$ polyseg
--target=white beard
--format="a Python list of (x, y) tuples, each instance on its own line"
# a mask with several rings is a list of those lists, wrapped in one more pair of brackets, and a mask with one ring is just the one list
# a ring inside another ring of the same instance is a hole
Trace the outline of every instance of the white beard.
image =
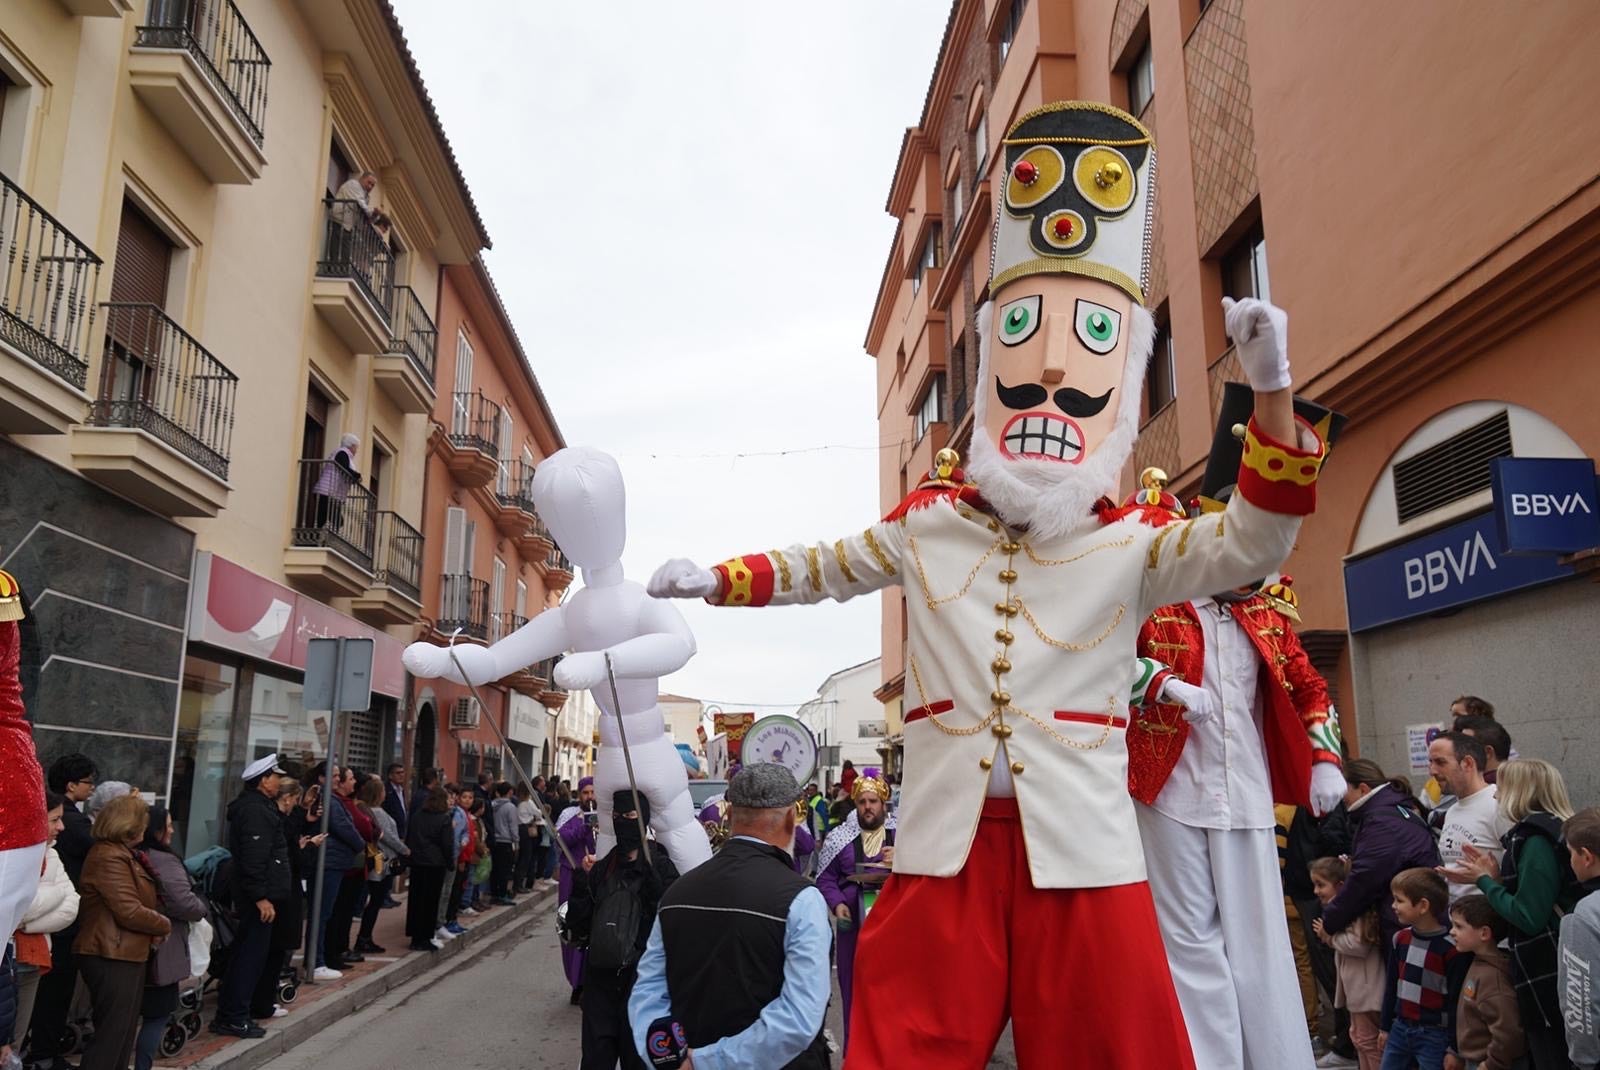
[(990, 361), (993, 302), (989, 301), (978, 310), (980, 350), (973, 433), (965, 468), (983, 497), (1010, 527), (1026, 526), (1035, 540), (1048, 541), (1095, 522), (1091, 508), (1100, 497), (1114, 494), (1136, 438), (1144, 374), (1155, 340), (1155, 323), (1150, 313), (1140, 305), (1131, 306), (1128, 350), (1113, 429), (1079, 464), (1068, 464), (1053, 460), (1008, 458), (988, 436), (986, 414), (993, 374)]

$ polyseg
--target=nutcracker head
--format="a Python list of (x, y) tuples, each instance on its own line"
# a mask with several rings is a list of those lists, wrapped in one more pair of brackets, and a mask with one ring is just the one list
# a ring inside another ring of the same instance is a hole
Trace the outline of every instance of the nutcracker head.
[(1093, 502), (1114, 491), (1136, 435), (1143, 374), (1154, 340), (1154, 321), (1143, 306), (1153, 199), (1154, 149), (1148, 132), (1131, 116), (1107, 105), (1061, 101), (1022, 117), (1004, 138), (1006, 170), (994, 233), (988, 299), (978, 311), (980, 363), (969, 471), (986, 499), (1008, 523), (1028, 526), (1039, 539), (1053, 537), (1090, 522)]

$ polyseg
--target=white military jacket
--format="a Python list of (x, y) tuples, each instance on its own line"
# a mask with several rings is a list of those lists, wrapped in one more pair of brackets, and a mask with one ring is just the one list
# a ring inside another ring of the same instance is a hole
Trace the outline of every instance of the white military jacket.
[[(1126, 773), (1129, 682), (1140, 625), (1154, 608), (1248, 583), (1276, 570), (1292, 549), (1302, 516), (1269, 511), (1236, 492), (1225, 511), (1156, 528), (1132, 516), (1107, 525), (1088, 517), (1082, 530), (1040, 543), (965, 502), (946, 498), (838, 541), (736, 558), (716, 567), (723, 590), (709, 601), (726, 605), (794, 604), (846, 599), (899, 582), (905, 589), (908, 611), (903, 782), (894, 866), (896, 872), (950, 877), (963, 868), (996, 767), (1003, 762), (1017, 800), (1032, 879), (1036, 888), (1109, 886), (1145, 880), (1145, 866)], [(1012, 794), (998, 777), (996, 794)]]

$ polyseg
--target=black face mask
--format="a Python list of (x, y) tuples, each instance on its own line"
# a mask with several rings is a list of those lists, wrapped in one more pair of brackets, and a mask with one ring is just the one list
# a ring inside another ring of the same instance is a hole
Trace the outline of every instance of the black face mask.
[[(615, 792), (613, 803), (613, 828), (618, 848), (625, 853), (640, 850), (642, 846), (641, 833), (641, 823), (648, 824), (650, 818), (649, 801), (641, 792), (636, 803), (634, 793), (630, 790)], [(622, 815), (633, 811), (637, 804), (639, 817), (623, 817)]]
[(636, 851), (640, 849), (642, 844), (638, 822), (636, 818), (625, 818), (619, 815), (614, 818), (614, 832), (617, 842), (618, 849), (625, 853)]

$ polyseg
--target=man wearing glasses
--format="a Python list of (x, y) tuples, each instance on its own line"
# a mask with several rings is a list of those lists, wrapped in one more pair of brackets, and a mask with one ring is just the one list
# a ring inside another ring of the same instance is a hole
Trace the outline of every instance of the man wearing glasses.
[[(59, 1049), (78, 974), (77, 964), (71, 948), (78, 928), (75, 923), (53, 935), (51, 946), (52, 960), (50, 971), (40, 978), (31, 1022), (32, 1042), (29, 1055), (40, 1068), (68, 1067)], [(97, 781), (97, 767), (91, 759), (79, 752), (59, 757), (47, 770), (46, 782), (50, 791), (64, 796), (67, 801), (63, 809), (63, 829), (56, 841), (56, 850), (74, 886), (78, 885), (86, 856), (93, 842), (90, 832), (92, 821), (80, 808), (93, 792)]]

